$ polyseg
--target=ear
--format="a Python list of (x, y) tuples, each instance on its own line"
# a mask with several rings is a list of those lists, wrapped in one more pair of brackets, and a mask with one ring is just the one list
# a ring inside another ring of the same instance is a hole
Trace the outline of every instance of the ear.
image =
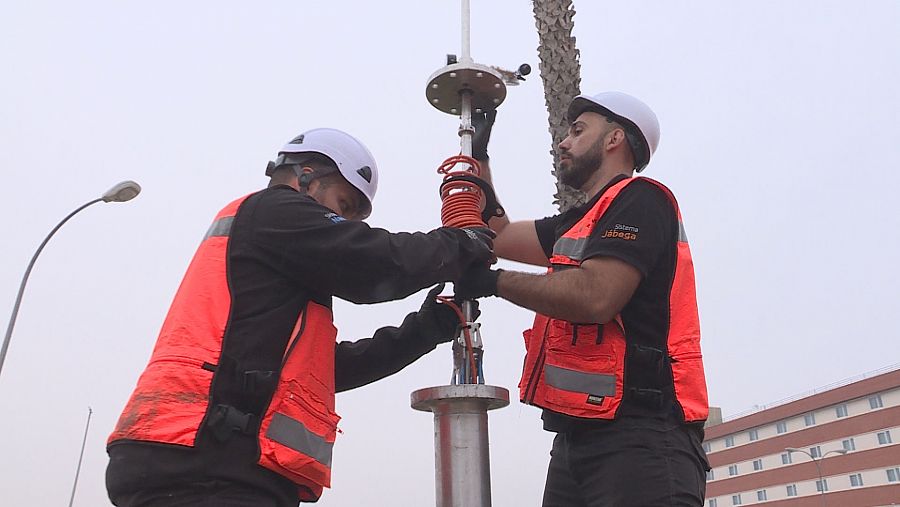
[(624, 130), (621, 128), (615, 128), (607, 135), (606, 146), (607, 151), (611, 151), (615, 149), (624, 144), (627, 144), (627, 141)]

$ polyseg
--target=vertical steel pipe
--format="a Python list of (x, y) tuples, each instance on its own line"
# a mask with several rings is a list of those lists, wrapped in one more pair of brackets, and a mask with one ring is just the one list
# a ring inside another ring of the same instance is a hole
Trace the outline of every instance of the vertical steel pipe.
[(461, 0), (461, 57), (459, 61), (462, 63), (468, 63), (472, 62), (470, 46), (470, 0)]
[(417, 410), (434, 412), (436, 507), (491, 507), (490, 468), (487, 411), (509, 405), (509, 392), (501, 387), (478, 384), (461, 385), (426, 388), (413, 392), (411, 396), (411, 406)]

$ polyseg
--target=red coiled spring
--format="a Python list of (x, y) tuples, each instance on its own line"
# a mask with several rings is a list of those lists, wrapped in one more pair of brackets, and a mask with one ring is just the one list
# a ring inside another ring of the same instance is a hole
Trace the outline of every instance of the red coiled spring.
[[(471, 157), (463, 155), (456, 155), (445, 160), (436, 172), (444, 175), (445, 182), (441, 187), (441, 195), (442, 201), (441, 218), (443, 226), (460, 228), (477, 227), (487, 227), (480, 214), (485, 205), (484, 195), (479, 185), (466, 181), (445, 181), (455, 176), (471, 176), (480, 177), (481, 168), (477, 160)], [(459, 164), (468, 164), (467, 168), (454, 170), (452, 169)]]
[[(477, 184), (467, 181), (459, 180), (446, 182), (456, 176), (469, 176), (480, 177), (481, 169), (477, 160), (471, 157), (463, 155), (456, 155), (445, 160), (438, 169), (438, 173), (444, 175), (444, 183), (439, 187), (442, 201), (441, 218), (443, 226), (459, 228), (476, 227), (487, 227), (482, 217), (482, 210), (485, 206), (484, 192)], [(458, 315), (464, 334), (466, 354), (469, 364), (469, 382), (477, 384), (477, 372), (471, 337), (467, 321), (460, 308), (449, 298), (440, 298), (444, 303), (449, 305)], [(452, 170), (459, 164), (466, 164), (467, 168)]]

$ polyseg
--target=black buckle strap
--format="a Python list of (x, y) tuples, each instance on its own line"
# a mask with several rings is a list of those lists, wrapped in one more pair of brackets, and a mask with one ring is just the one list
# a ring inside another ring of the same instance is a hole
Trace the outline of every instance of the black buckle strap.
[(663, 392), (658, 389), (640, 388), (632, 387), (627, 389), (630, 400), (645, 407), (656, 409), (661, 409), (663, 406)]
[(634, 344), (630, 347), (628, 360), (631, 371), (630, 379), (632, 386), (627, 389), (628, 398), (633, 402), (642, 406), (653, 409), (661, 409), (665, 403), (663, 374), (667, 363), (667, 357), (663, 350), (652, 347)]
[(208, 420), (208, 426), (217, 440), (225, 442), (230, 439), (235, 432), (247, 435), (253, 435), (257, 422), (257, 417), (253, 414), (243, 412), (230, 405), (219, 404), (215, 406)]
[(252, 396), (263, 395), (267, 395), (271, 393), (277, 379), (275, 371), (255, 370), (244, 371), (240, 379), (242, 391)]
[(637, 367), (647, 372), (652, 372), (653, 375), (658, 375), (663, 371), (665, 354), (662, 350), (656, 348), (634, 344), (631, 350), (631, 363)]

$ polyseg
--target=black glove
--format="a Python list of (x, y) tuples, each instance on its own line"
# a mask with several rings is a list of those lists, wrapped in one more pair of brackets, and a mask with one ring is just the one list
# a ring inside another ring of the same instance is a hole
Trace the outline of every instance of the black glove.
[(497, 285), (499, 276), (502, 271), (501, 269), (491, 269), (486, 266), (472, 265), (454, 284), (455, 293), (454, 298), (462, 300), (471, 300), (482, 297), (493, 296), (497, 295)]
[(477, 113), (472, 113), (472, 124), (475, 131), (472, 141), (472, 156), (477, 160), (489, 160), (487, 150), (492, 128), (496, 117), (496, 110), (492, 110), (487, 112)]
[(474, 227), (470, 228), (459, 229), (470, 239), (473, 246), (472, 251), (471, 265), (484, 264), (488, 265), (493, 263), (496, 259), (493, 249), (493, 239), (497, 236), (491, 229), (484, 227)]
[[(442, 282), (429, 291), (424, 302), (415, 317), (419, 332), (423, 339), (436, 344), (448, 342), (455, 338), (461, 324), (460, 318), (453, 308), (446, 304), (439, 302), (436, 298), (443, 290), (446, 285)], [(477, 302), (472, 303), (472, 321), (476, 320), (480, 314)]]

